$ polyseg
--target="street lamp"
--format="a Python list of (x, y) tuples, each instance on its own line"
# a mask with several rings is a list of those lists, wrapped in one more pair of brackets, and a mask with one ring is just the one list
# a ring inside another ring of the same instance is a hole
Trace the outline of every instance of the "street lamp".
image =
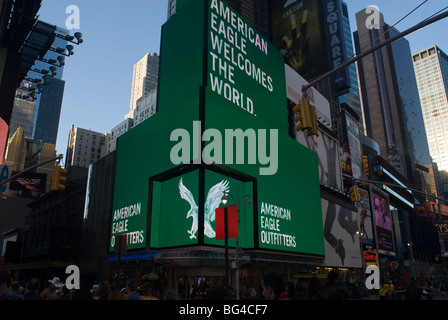
[[(225, 234), (225, 256), (226, 278), (225, 282), (226, 286), (227, 291), (229, 287), (229, 276), (228, 253), (228, 214), (227, 207), (224, 207), (224, 212)], [(240, 296), (239, 295), (239, 241), (239, 232), (236, 237), (236, 248), (235, 246), (236, 252), (236, 287), (235, 285), (236, 300), (239, 300)], [(228, 198), (227, 195), (231, 195), (230, 196), (235, 204), (235, 201), (231, 193), (227, 191), (223, 190), (223, 195), (221, 201), (225, 206), (228, 202)], [(246, 204), (250, 206), (252, 204), (252, 200), (250, 199), (250, 195), (244, 195), (247, 197)], [(237, 202), (237, 206), (238, 222), (239, 224), (239, 207)]]

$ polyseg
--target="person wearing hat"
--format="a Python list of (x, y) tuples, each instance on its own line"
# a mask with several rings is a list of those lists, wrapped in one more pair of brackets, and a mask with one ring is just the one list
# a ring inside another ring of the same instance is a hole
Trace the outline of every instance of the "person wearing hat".
[(52, 280), (48, 280), (48, 287), (41, 292), (41, 295), (44, 300), (56, 300), (58, 297), (58, 293), (62, 287), (63, 285), (58, 277), (54, 277)]
[(126, 289), (128, 297), (128, 300), (141, 300), (139, 293), (137, 291), (138, 286), (137, 283), (136, 279), (129, 279), (126, 284)]

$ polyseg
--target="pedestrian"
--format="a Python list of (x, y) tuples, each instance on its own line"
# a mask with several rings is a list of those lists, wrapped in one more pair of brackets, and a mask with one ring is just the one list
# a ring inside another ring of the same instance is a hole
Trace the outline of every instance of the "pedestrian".
[(23, 298), (25, 300), (43, 300), (42, 296), (39, 294), (40, 288), (40, 280), (36, 278), (30, 278), (26, 283), (25, 288), (25, 292)]
[(406, 293), (406, 299), (409, 300), (420, 300), (422, 295), (422, 290), (417, 285), (417, 281), (414, 279), (412, 279), (411, 285), (407, 288)]
[(0, 300), (23, 300), (23, 296), (15, 292), (11, 287), (11, 276), (9, 272), (2, 270), (0, 270)]
[(320, 297), (319, 292), (321, 289), (321, 284), (319, 280), (316, 276), (313, 276), (310, 280), (307, 286), (305, 297), (305, 300), (320, 300)]
[(70, 300), (94, 300), (93, 297), (93, 295), (89, 288), (86, 287), (82, 287), (79, 289), (74, 290), (73, 294), (72, 295), (72, 299)]
[(339, 276), (338, 272), (335, 270), (331, 270), (327, 275), (327, 284), (320, 290), (319, 295), (322, 300), (344, 300), (348, 298), (348, 296), (346, 290), (340, 285), (338, 280)]
[(128, 300), (141, 300), (141, 298), (138, 292), (137, 291), (138, 287), (136, 279), (129, 279), (126, 284), (126, 289), (128, 297)]
[(393, 281), (387, 281), (382, 287), (379, 292), (380, 299), (383, 300), (393, 300), (392, 298), (394, 291), (394, 286), (392, 282)]
[(263, 280), (262, 285), (262, 294), (266, 300), (288, 300), (288, 293), (285, 289), (285, 282), (283, 278), (282, 274), (272, 271), (266, 274)]
[(65, 283), (61, 289), (59, 297), (58, 295), (58, 300), (71, 300), (72, 298), (72, 291), (68, 289)]
[(52, 280), (48, 280), (48, 286), (42, 291), (40, 295), (42, 296), (44, 300), (57, 300), (58, 296), (58, 292), (63, 285), (58, 277), (54, 277)]
[(125, 295), (121, 292), (117, 290), (112, 290), (109, 294), (107, 300), (127, 300), (127, 296)]
[(111, 291), (111, 287), (108, 281), (102, 281), (99, 283), (98, 290), (98, 300), (107, 300), (109, 295)]

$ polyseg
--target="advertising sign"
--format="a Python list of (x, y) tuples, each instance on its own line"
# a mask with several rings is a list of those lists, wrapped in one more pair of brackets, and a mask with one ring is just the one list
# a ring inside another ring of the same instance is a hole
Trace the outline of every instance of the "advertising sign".
[(345, 142), (347, 142), (349, 146), (349, 150), (351, 161), (351, 174), (354, 178), (365, 179), (364, 166), (364, 160), (362, 150), (361, 135), (360, 137), (359, 123), (355, 119), (344, 107), (343, 109), (343, 116), (344, 132)]
[(329, 201), (322, 199), (322, 214), (324, 222), (325, 253), (325, 263), (327, 266), (348, 267), (361, 267), (361, 253), (359, 236), (357, 232), (359, 229), (359, 212), (353, 211)]
[[(47, 174), (41, 173), (25, 172), (18, 177), (14, 180), (10, 182), (9, 190), (26, 190), (38, 192), (45, 192), (46, 182), (47, 178)], [(13, 171), (12, 176), (13, 176), (19, 172)]]
[(224, 98), (227, 104), (221, 108), (229, 108), (229, 113), (234, 109), (239, 109), (259, 119), (269, 122), (281, 131), (287, 132), (287, 109), (284, 95), (285, 81), (283, 55), (253, 27), (238, 14), (223, 0), (209, 0), (208, 37), (208, 67), (207, 84), (209, 89)]
[[(307, 90), (308, 98), (312, 105), (316, 106), (316, 114), (318, 122), (326, 127), (330, 129), (332, 128), (332, 121), (331, 114), (330, 105), (327, 99), (317, 90), (313, 86)], [(307, 81), (289, 66), (285, 63), (285, 72), (287, 92), (287, 98), (295, 104), (298, 104), (302, 96), (302, 87), (309, 84)]]
[[(314, 259), (322, 259), (324, 252), (317, 155), (288, 136), (288, 114), (283, 55), (230, 7), (225, 1), (213, 0), (182, 0), (182, 7), (163, 25), (159, 86), (158, 113), (119, 137), (117, 147), (117, 164), (115, 177), (112, 231), (110, 252), (113, 252), (113, 237), (127, 232), (135, 235), (132, 241), (128, 236), (128, 249), (159, 249), (192, 246), (224, 246), (224, 240), (216, 240), (216, 209), (223, 205), (220, 201), (224, 191), (229, 193), (228, 205), (237, 204), (239, 221), (239, 244), (240, 248), (284, 251), (290, 253), (312, 254)], [(229, 246), (235, 246), (235, 239), (229, 239)]]
[(360, 196), (361, 201), (360, 202), (360, 207), (358, 208), (359, 212), (359, 229), (361, 233), (361, 241), (362, 243), (370, 246), (374, 245), (374, 233), (372, 217), (370, 203), (370, 199), (368, 191), (361, 188), (358, 188)]
[(288, 0), (274, 0), (269, 2), (272, 15), (272, 26), (271, 31), (273, 44), (285, 55), (285, 62), (299, 74), (309, 81), (324, 73), (329, 71), (328, 57), (325, 39), (325, 32), (322, 17), (321, 1), (311, 0), (292, 1)]
[[(151, 223), (155, 226), (151, 230), (150, 248), (165, 248), (199, 244), (201, 238), (205, 244), (214, 245), (224, 245), (223, 238), (216, 237), (218, 231), (216, 210), (223, 207), (222, 199), (224, 192), (228, 193), (229, 204), (238, 205), (237, 215), (239, 219), (238, 229), (241, 228), (239, 239), (241, 247), (253, 247), (254, 240), (253, 221), (253, 207), (246, 205), (245, 199), (253, 199), (252, 184), (235, 179), (209, 170), (205, 171), (204, 187), (206, 196), (202, 202), (198, 195), (201, 182), (198, 169), (188, 173), (177, 175), (166, 180), (163, 177), (152, 182), (152, 198)], [(229, 245), (235, 245), (235, 241), (229, 241)]]
[[(327, 39), (327, 45), (330, 64), (330, 70), (336, 69), (338, 67), (347, 60), (344, 31), (343, 28), (343, 20), (341, 2), (340, 0), (323, 0), (322, 3), (324, 11), (324, 16)], [(350, 87), (349, 72), (348, 68), (344, 68), (332, 76), (332, 86), (334, 91), (344, 93), (344, 91)]]
[[(10, 170), (8, 166), (4, 165), (0, 165), (0, 183), (4, 182), (8, 180), (10, 176)], [(5, 193), (9, 188), (10, 181), (1, 185), (0, 186), (0, 194), (3, 193)]]
[(379, 252), (387, 254), (394, 254), (393, 236), (392, 229), (392, 218), (389, 206), (389, 201), (387, 195), (376, 188), (372, 187), (372, 202), (376, 232), (377, 246)]
[(6, 122), (0, 117), (0, 165), (4, 163), (4, 159), (6, 151), (7, 144), (8, 132), (9, 128)]
[(304, 132), (295, 132), (296, 138), (297, 141), (311, 150), (317, 153), (318, 157), (319, 177), (320, 184), (339, 189), (343, 189), (343, 180), (340, 156), (340, 149), (339, 142), (319, 129), (319, 136), (309, 136)]
[(378, 255), (379, 254), (375, 251), (377, 250), (368, 249), (368, 250), (362, 252), (364, 267), (375, 266), (379, 266)]

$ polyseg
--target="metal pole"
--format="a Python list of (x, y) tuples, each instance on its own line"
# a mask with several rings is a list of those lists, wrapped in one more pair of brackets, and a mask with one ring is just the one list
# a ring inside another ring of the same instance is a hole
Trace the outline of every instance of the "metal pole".
[(367, 55), (395, 41), (407, 35), (442, 19), (448, 17), (448, 11), (438, 15), (430, 19), (424, 21), (389, 39), (383, 42), (378, 45), (373, 47), (357, 56), (345, 62), (336, 68), (320, 76), (306, 85), (302, 87), (302, 92), (306, 92), (306, 90), (313, 86), (324, 79), (329, 77), (341, 70), (344, 69), (351, 64), (361, 59)]
[(224, 207), (225, 231), (225, 286), (228, 293), (229, 290), (229, 269), (228, 258), (229, 260), (228, 253), (228, 211), (227, 207), (228, 206)]
[(17, 178), (17, 177), (30, 170), (46, 164), (63, 158), (62, 154), (56, 157), (49, 159), (41, 163), (39, 163), (23, 170), (16, 174), (10, 178), (0, 183), (0, 186), (9, 182)]

